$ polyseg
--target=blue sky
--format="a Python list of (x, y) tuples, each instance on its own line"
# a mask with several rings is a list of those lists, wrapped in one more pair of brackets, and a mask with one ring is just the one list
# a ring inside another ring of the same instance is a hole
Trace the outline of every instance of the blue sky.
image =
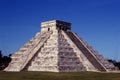
[(120, 1), (118, 0), (0, 0), (0, 49), (5, 54), (3, 55), (8, 55), (9, 53), (13, 53), (18, 50), (21, 47), (29, 40), (38, 32), (40, 31), (40, 23), (44, 21), (53, 20), (58, 19), (56, 20), (61, 20), (65, 21), (73, 23), (72, 24), (72, 30), (73, 32), (77, 32), (79, 36), (83, 38), (89, 45), (93, 46), (94, 49), (97, 50), (106, 58), (118, 60), (120, 61), (120, 12)]

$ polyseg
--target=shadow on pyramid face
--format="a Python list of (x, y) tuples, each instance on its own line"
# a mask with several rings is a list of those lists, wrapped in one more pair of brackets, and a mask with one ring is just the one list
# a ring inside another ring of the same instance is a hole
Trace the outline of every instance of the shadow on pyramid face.
[(7, 71), (20, 71), (24, 70), (31, 71), (42, 71), (61, 72), (70, 72), (89, 71), (114, 71), (118, 69), (112, 64), (105, 60), (103, 57), (99, 56), (99, 52), (97, 55), (95, 51), (90, 48), (88, 44), (87, 44), (77, 35), (73, 32), (71, 30), (71, 24), (67, 22), (56, 20), (52, 20), (54, 21), (50, 21), (41, 23), (41, 32), (39, 32), (28, 42), (16, 52), (11, 56), (12, 60), (8, 67), (4, 70)]

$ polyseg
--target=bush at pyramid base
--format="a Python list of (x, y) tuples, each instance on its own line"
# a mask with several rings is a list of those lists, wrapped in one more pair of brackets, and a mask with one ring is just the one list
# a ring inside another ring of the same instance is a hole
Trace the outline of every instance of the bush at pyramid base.
[(71, 31), (71, 25), (70, 23), (57, 20), (52, 20), (54, 21), (50, 21), (41, 23), (41, 32), (39, 32), (27, 43), (15, 53), (11, 56), (12, 60), (8, 67), (4, 70), (7, 71), (41, 71), (60, 72), (71, 72), (90, 71), (102, 71), (107, 72), (116, 71), (119, 69), (113, 65), (114, 64), (108, 62), (107, 60), (103, 58), (104, 57), (97, 52), (98, 51), (93, 50), (91, 46), (90, 46), (85, 42), (75, 33)]

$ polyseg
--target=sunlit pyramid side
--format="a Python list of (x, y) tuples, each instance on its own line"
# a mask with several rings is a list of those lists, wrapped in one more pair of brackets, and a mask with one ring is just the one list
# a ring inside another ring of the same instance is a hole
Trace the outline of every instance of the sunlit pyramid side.
[(104, 59), (102, 55), (101, 55), (85, 42), (75, 33), (71, 31), (71, 24), (67, 22), (56, 20), (51, 20), (53, 21), (42, 22), (41, 25), (41, 32), (39, 32), (28, 42), (15, 53), (11, 56), (12, 60), (8, 66), (5, 70), (6, 71), (42, 71), (61, 72), (70, 72), (89, 71), (103, 71), (105, 72), (116, 71), (119, 69), (116, 67), (111, 63), (110, 63), (105, 59)]

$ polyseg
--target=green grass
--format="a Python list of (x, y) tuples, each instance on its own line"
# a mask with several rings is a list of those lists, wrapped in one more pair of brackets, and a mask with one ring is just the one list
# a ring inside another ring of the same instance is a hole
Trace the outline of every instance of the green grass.
[(50, 72), (5, 72), (1, 71), (0, 74), (0, 80), (120, 80), (120, 73), (104, 73), (90, 72), (62, 72), (58, 73)]

